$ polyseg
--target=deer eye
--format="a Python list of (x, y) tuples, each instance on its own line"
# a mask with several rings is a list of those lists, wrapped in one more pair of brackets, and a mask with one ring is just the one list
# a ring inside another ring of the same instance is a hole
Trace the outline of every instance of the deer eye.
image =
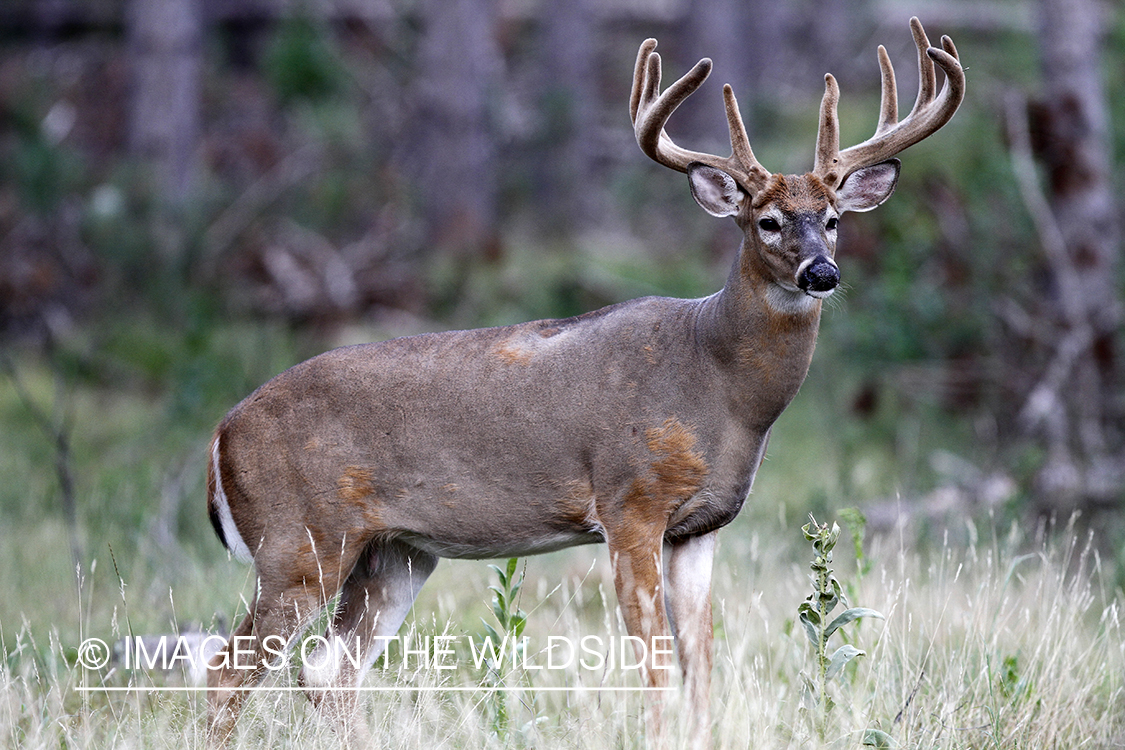
[(835, 216), (827, 220), (826, 229), (830, 231), (836, 230), (838, 225), (838, 220)]
[(780, 224), (774, 219), (769, 217), (765, 217), (759, 220), (758, 225), (762, 231), (775, 232), (780, 230)]

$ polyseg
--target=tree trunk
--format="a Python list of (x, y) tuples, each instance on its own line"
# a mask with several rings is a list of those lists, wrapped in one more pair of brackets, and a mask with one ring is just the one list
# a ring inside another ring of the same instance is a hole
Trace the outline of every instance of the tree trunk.
[(1120, 405), (1116, 403), (1120, 376), (1117, 333), (1121, 310), (1118, 277), (1120, 242), (1112, 184), (1112, 162), (1107, 101), (1100, 73), (1100, 54), (1104, 24), (1097, 0), (1041, 0), (1040, 11), (1044, 100), (1031, 108), (1032, 144), (1045, 169), (1049, 214), (1044, 246), (1049, 279), (1041, 321), (1048, 361), (1022, 412), (1024, 425), (1044, 442), (1047, 457), (1036, 480), (1040, 509), (1059, 513), (1088, 504), (1116, 500), (1125, 484), (1125, 470), (1121, 454)]
[(469, 254), (490, 250), (496, 238), (498, 184), (492, 110), (493, 98), (497, 94), (503, 65), (495, 36), (496, 7), (492, 0), (425, 0), (421, 7), (424, 28), (420, 44), (412, 142), (407, 157), (406, 171), (409, 182), (415, 186), (429, 250)]
[(202, 46), (201, 12), (198, 0), (132, 0), (127, 11), (132, 86), (130, 106), (129, 141), (131, 153), (150, 164), (158, 191), (171, 203), (178, 203), (186, 197), (193, 185), (194, 157), (200, 129)]
[(541, 213), (551, 231), (563, 235), (571, 234), (597, 222), (599, 206), (604, 204), (597, 194), (598, 183), (595, 177), (598, 102), (596, 34), (593, 11), (588, 0), (568, 0), (564, 2), (547, 2), (542, 7), (543, 40), (539, 46), (541, 74), (539, 109), (540, 123), (535, 159), (539, 164), (534, 177), (537, 196), (543, 208)]

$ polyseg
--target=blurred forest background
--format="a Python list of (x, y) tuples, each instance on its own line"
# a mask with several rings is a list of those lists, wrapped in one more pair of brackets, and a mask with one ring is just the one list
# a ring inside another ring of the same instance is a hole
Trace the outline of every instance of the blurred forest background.
[[(912, 102), (918, 73), (907, 18), (918, 14), (933, 40), (952, 35), (968, 71), (968, 97), (952, 124), (906, 153), (897, 194), (883, 208), (842, 221), (839, 259), (846, 288), (827, 308), (810, 380), (780, 423), (747, 513), (793, 516), (858, 505), (878, 530), (905, 519), (917, 533), (966, 518), (1066, 518), (1076, 509), (1117, 550), (1125, 495), (1125, 393), (1122, 380), (1121, 158), (1125, 155), (1125, 13), (1116, 0), (795, 0), (304, 0), (4, 0), (0, 8), (0, 573), (9, 582), (107, 554), (185, 576), (184, 560), (226, 559), (205, 520), (203, 476), (205, 441), (224, 412), (271, 375), (330, 346), (417, 332), (567, 316), (642, 294), (700, 296), (721, 287), (740, 234), (696, 208), (683, 177), (651, 163), (635, 146), (627, 106), (635, 54), (644, 37), (658, 37), (668, 81), (704, 55), (715, 59), (715, 74), (668, 125), (679, 144), (727, 154), (720, 84), (733, 83), (758, 158), (776, 172), (810, 169), (824, 72), (838, 76), (845, 146), (869, 137), (877, 117), (879, 81), (876, 45), (886, 44), (898, 72), (901, 100)], [(5, 586), (8, 614), (46, 605)]]

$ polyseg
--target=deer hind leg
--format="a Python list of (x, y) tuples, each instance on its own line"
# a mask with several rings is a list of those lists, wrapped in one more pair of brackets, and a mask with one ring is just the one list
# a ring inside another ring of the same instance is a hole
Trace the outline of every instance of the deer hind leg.
[(307, 689), (308, 697), (324, 715), (337, 723), (342, 735), (361, 747), (367, 744), (365, 724), (357, 720), (358, 693), (354, 690), (400, 628), (422, 586), (437, 565), (438, 557), (398, 542), (370, 543), (344, 583), (333, 620), (316, 649), (310, 653), (298, 679)]
[(283, 590), (280, 594), (263, 587), (255, 599), (250, 611), (232, 634), (226, 645), (211, 659), (208, 675), (208, 745), (214, 747), (226, 745), (233, 734), (237, 719), (251, 688), (257, 684), (309, 622), (323, 607), (323, 595), (302, 585)]
[(249, 692), (271, 668), (277, 669), (296, 640), (339, 590), (343, 573), (353, 568), (364, 545), (343, 540), (338, 546), (328, 543), (316, 544), (313, 539), (323, 537), (311, 529), (302, 529), (297, 536), (301, 541), (278, 537), (275, 543), (264, 542), (255, 557), (258, 579), (258, 592), (247, 615), (235, 630), (225, 646), (210, 660), (208, 676), (208, 743), (213, 746), (226, 744), (233, 733), (238, 716)]
[(687, 729), (695, 747), (709, 747), (711, 733), (709, 703), (710, 681), (713, 663), (713, 635), (711, 593), (711, 578), (716, 532), (664, 544), (664, 591), (665, 603), (676, 639), (676, 647), (683, 672), (692, 722)]

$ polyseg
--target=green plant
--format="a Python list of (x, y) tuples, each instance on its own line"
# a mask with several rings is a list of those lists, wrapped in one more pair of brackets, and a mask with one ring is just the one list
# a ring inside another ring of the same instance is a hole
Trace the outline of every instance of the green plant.
[(499, 630), (481, 618), (488, 637), (497, 648), (490, 651), (496, 657), (488, 659), (490, 681), (498, 690), (493, 694), (495, 710), (493, 728), (499, 738), (506, 738), (510, 730), (510, 719), (507, 708), (506, 695), (503, 689), (506, 671), (504, 655), (508, 651), (503, 646), (505, 640), (509, 641), (513, 664), (525, 647), (520, 640), (527, 622), (527, 614), (518, 607), (517, 601), (524, 579), (524, 572), (520, 571), (517, 577), (519, 558), (509, 558), (504, 569), (494, 565), (489, 566), (497, 573), (499, 584), (488, 587), (494, 593), (491, 608), (499, 626)]
[[(813, 591), (798, 608), (799, 618), (813, 647), (816, 663), (814, 674), (810, 676), (802, 672), (805, 688), (803, 707), (812, 720), (817, 735), (823, 741), (827, 733), (829, 714), (836, 705), (829, 693), (829, 683), (840, 674), (847, 663), (866, 652), (846, 643), (828, 655), (828, 641), (841, 627), (864, 617), (885, 618), (879, 611), (853, 606), (829, 621), (829, 616), (841, 601), (846, 602), (839, 582), (831, 570), (832, 551), (842, 533), (838, 524), (818, 524), (810, 513), (810, 522), (802, 527), (805, 539), (812, 543), (815, 553), (811, 566)], [(864, 737), (864, 744), (884, 746), (889, 737), (870, 729)]]

